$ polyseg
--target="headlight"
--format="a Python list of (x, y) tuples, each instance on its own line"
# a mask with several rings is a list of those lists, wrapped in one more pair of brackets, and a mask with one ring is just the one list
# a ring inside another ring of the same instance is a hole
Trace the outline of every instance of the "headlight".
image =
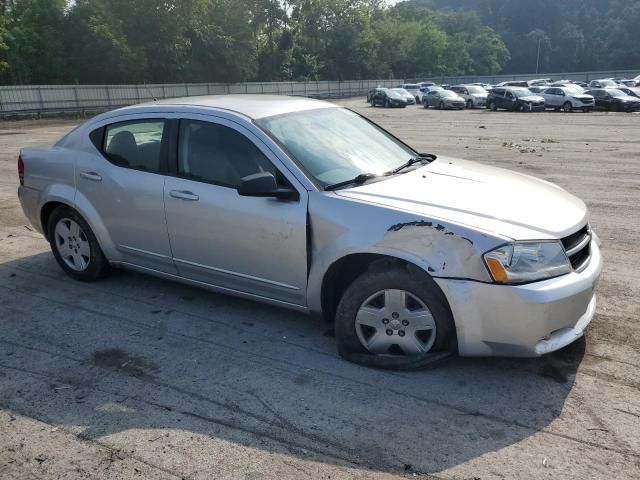
[(510, 284), (525, 283), (557, 277), (571, 272), (572, 268), (562, 245), (559, 241), (550, 241), (546, 242), (518, 242), (503, 246), (484, 255), (486, 265), (495, 283)]

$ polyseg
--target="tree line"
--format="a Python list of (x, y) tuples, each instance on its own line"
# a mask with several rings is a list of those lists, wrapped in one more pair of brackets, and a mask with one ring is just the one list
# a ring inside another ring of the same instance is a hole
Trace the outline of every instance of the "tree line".
[(633, 0), (413, 0), (390, 6), (382, 0), (0, 0), (0, 84), (81, 84), (333, 80), (472, 74), (479, 75), (533, 71), (540, 46), (540, 71), (567, 71), (638, 67), (639, 62), (640, 2)]
[(533, 73), (538, 61), (538, 46), (540, 50), (539, 71), (544, 72), (559, 72), (640, 69), (640, 1), (635, 0), (415, 0), (413, 4), (425, 9), (461, 9), (477, 12), (484, 23), (500, 34), (510, 53), (510, 59), (504, 64), (504, 73)]
[(463, 73), (491, 74), (500, 71), (509, 57), (507, 49), (497, 34), (482, 22), (478, 14), (460, 11), (440, 12), (420, 7), (390, 7), (382, 0), (74, 0), (1, 0), (2, 18), (0, 25), (0, 81), (4, 84), (77, 84), (207, 82), (268, 81), (292, 80), (394, 78), (423, 73), (428, 74)]

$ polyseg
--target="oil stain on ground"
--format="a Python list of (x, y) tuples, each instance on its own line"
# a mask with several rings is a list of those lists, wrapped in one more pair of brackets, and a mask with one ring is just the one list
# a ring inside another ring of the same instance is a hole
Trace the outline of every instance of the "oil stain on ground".
[(94, 365), (116, 371), (125, 375), (137, 378), (151, 378), (159, 370), (157, 366), (142, 357), (138, 356), (132, 355), (121, 349), (115, 348), (110, 349), (105, 349), (94, 352), (91, 360)]

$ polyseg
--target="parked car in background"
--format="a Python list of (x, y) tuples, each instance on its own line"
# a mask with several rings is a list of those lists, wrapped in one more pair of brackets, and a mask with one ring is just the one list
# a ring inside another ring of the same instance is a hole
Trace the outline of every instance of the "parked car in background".
[(416, 97), (410, 93), (410, 92), (403, 88), (394, 88), (390, 90), (399, 94), (405, 98), (407, 102), (407, 105), (415, 105), (416, 103)]
[(637, 97), (635, 98), (640, 98), (640, 88), (638, 87), (619, 87), (618, 89), (624, 93), (630, 96)]
[(400, 86), (400, 87), (412, 94), (416, 102), (420, 102), (420, 98), (419, 91), (421, 87), (417, 84), (404, 84)]
[(507, 82), (502, 82), (496, 85), (496, 87), (517, 87), (528, 88), (530, 84), (526, 81), (505, 81)]
[(489, 93), (487, 101), (487, 108), (493, 111), (500, 109), (523, 112), (527, 111), (534, 112), (540, 112), (545, 110), (545, 103), (544, 98), (538, 95), (534, 94), (526, 88), (518, 87), (496, 87)]
[(636, 85), (636, 81), (631, 79), (616, 78), (612, 78), (612, 80), (618, 84), (619, 86), (630, 87), (635, 87)]
[(531, 86), (527, 89), (529, 89), (529, 91), (535, 94), (539, 94), (548, 88), (550, 88), (547, 86)]
[(594, 80), (590, 81), (588, 85), (590, 89), (616, 88), (619, 86), (616, 82), (611, 79), (601, 79), (599, 80)]
[(422, 81), (424, 82), (419, 82), (418, 84), (420, 88), (427, 87), (435, 86), (437, 85), (433, 82), (429, 81)]
[(378, 87), (376, 88), (368, 90), (366, 102), (369, 103), (371, 103), (371, 99), (372, 97), (376, 92), (382, 88), (383, 87)]
[(463, 110), (466, 106), (466, 100), (451, 90), (430, 91), (426, 96), (423, 97), (423, 104), (424, 108), (435, 107), (439, 109), (458, 109)]
[(474, 85), (459, 85), (451, 87), (451, 91), (455, 92), (465, 100), (467, 108), (471, 109), (477, 107), (485, 107), (488, 93), (484, 88)]
[(580, 87), (570, 87), (549, 87), (539, 94), (544, 98), (546, 108), (552, 108), (557, 111), (562, 110), (567, 113), (571, 112), (575, 109), (581, 110), (585, 112), (591, 112), (595, 107), (595, 101), (593, 96), (584, 93)]
[(555, 351), (581, 338), (597, 308), (594, 290), (602, 269), (600, 242), (588, 223), (588, 211), (583, 201), (546, 181), (484, 164), (420, 153), (367, 120), (332, 103), (298, 97), (223, 95), (174, 99), (129, 107), (93, 117), (50, 147), (21, 149), (18, 164), (20, 205), (32, 225), (49, 241), (55, 261), (70, 278), (89, 282), (106, 277), (112, 268), (122, 268), (307, 313), (331, 323), (341, 357), (375, 367), (416, 368), (433, 362), (433, 353), (459, 352), (463, 356), (513, 355), (537, 357)]
[(633, 79), (636, 81), (636, 86), (640, 86), (640, 75), (638, 75), (638, 76)]
[(483, 88), (488, 91), (494, 87), (493, 85), (487, 83), (483, 83), (479, 82), (477, 83), (471, 83), (471, 85), (478, 86), (482, 87)]
[(379, 106), (383, 106), (386, 108), (390, 108), (394, 107), (405, 108), (407, 105), (407, 101), (405, 97), (399, 93), (391, 89), (385, 88), (378, 88), (374, 93), (371, 98), (370, 102), (372, 107)]
[(435, 91), (444, 91), (444, 88), (441, 87), (437, 85), (430, 85), (432, 86), (427, 86), (419, 88), (418, 96), (419, 100), (418, 103), (422, 105), (424, 104), (424, 99), (426, 95), (430, 92)]
[(585, 93), (594, 97), (597, 108), (612, 111), (617, 111), (632, 112), (640, 110), (640, 99), (628, 95), (616, 88), (608, 88), (604, 89), (597, 89), (589, 90)]
[(545, 86), (549, 85), (554, 81), (551, 79), (533, 79), (535, 80), (531, 80), (528, 82), (528, 86)]

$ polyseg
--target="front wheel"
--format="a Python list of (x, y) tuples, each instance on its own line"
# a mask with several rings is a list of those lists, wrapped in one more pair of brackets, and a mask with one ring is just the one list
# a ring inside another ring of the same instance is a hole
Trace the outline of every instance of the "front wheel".
[(563, 106), (563, 111), (566, 113), (571, 113), (573, 109), (572, 104), (569, 102), (565, 102), (565, 103)]
[(335, 321), (335, 329), (339, 355), (347, 360), (377, 368), (401, 369), (418, 368), (433, 362), (434, 358), (447, 355), (453, 350), (454, 326), (453, 317), (443, 294), (431, 277), (414, 266), (400, 266), (384, 262), (376, 265), (356, 279), (346, 290), (338, 306)]
[(497, 110), (497, 105), (496, 103), (492, 101), (489, 105), (489, 109), (494, 112), (498, 111)]
[(88, 224), (78, 212), (66, 206), (60, 206), (53, 211), (48, 222), (48, 237), (53, 254), (61, 268), (71, 277), (80, 281), (95, 281), (107, 275), (110, 270), (110, 266), (102, 251), (94, 234)]
[(445, 109), (445, 105), (444, 102), (440, 102), (439, 107), (440, 110), (444, 110)]

